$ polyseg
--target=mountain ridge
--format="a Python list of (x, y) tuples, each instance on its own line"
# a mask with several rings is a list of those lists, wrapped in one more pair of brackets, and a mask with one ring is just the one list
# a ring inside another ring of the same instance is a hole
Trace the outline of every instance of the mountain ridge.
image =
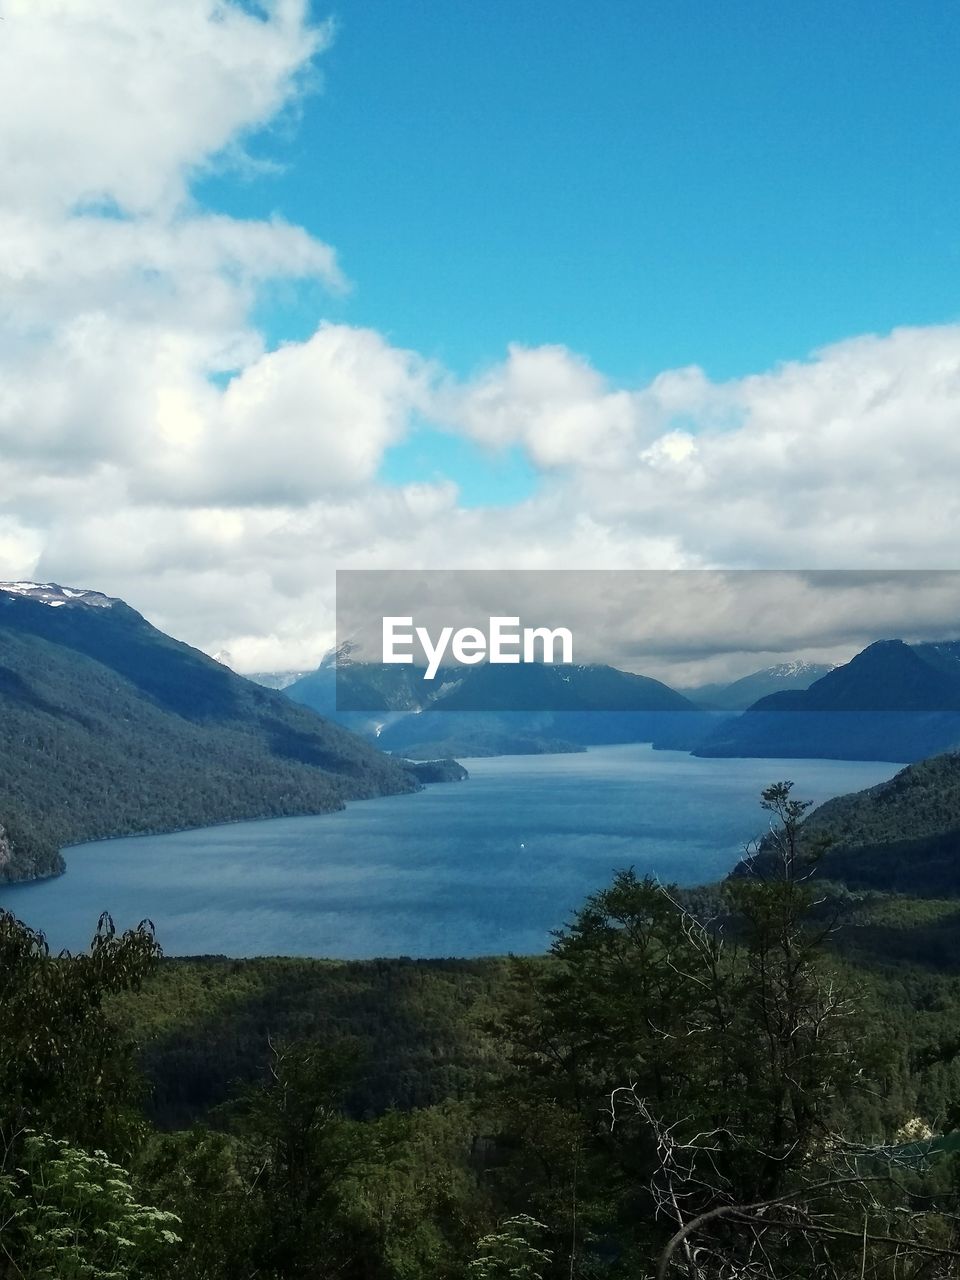
[(409, 756), (558, 753), (583, 750), (587, 745), (620, 741), (651, 741), (663, 727), (665, 717), (681, 713), (700, 715), (693, 702), (663, 682), (600, 664), (553, 665), (544, 663), (504, 665), (486, 663), (467, 668), (442, 668), (434, 681), (425, 681), (423, 668), (342, 661), (339, 653), (328, 655), (314, 673), (284, 689), (285, 695), (372, 737), (387, 750)]

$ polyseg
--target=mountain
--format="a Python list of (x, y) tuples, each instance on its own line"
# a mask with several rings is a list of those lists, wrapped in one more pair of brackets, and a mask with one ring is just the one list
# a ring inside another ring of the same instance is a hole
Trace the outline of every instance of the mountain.
[(617, 713), (690, 711), (694, 707), (688, 699), (660, 681), (604, 665), (555, 665), (540, 663), (509, 665), (484, 663), (458, 671), (458, 679), (449, 679), (449, 688), (431, 704), (434, 709), (443, 709), (445, 713), (464, 711), (511, 711), (570, 715), (574, 713)]
[[(889, 780), (868, 789), (828, 800), (808, 815), (801, 830), (808, 849), (824, 838), (831, 842), (816, 868), (820, 877), (842, 882), (856, 890), (870, 889), (920, 896), (952, 896), (960, 893), (960, 753), (949, 752), (906, 767)], [(759, 858), (767, 856), (762, 845)]]
[(602, 743), (652, 741), (671, 720), (699, 715), (687, 699), (659, 681), (606, 666), (497, 665), (483, 664), (460, 673), (460, 680), (450, 680), (448, 689), (422, 713), (401, 718), (382, 728), (378, 740), (385, 748), (413, 755), (432, 754), (443, 744), (449, 754), (523, 754), (577, 750)]
[(558, 754), (583, 751), (586, 747), (568, 737), (559, 737), (550, 715), (515, 712), (463, 712), (427, 711), (418, 715), (410, 715), (382, 726), (376, 740), (382, 748), (414, 760), (427, 760), (442, 756), (479, 757), (516, 755)]
[(420, 711), (448, 689), (443, 669), (433, 681), (425, 681), (425, 668), (403, 664), (376, 664), (351, 660), (351, 645), (346, 643), (324, 656), (318, 668), (303, 675), (285, 687), (284, 691), (289, 698), (324, 714), (353, 718), (358, 723), (379, 724), (387, 714)]
[[(377, 741), (384, 727), (405, 715), (419, 712), (447, 688), (442, 670), (435, 681), (424, 681), (425, 669), (406, 665), (379, 665), (352, 661), (350, 657), (351, 646), (347, 643), (326, 655), (317, 669), (304, 675), (282, 689), (287, 698), (330, 719), (371, 741)], [(465, 752), (447, 749), (447, 744), (437, 742), (437, 750), (429, 753), (430, 758), (461, 754)]]
[(845, 665), (833, 668), (797, 661), (766, 668), (725, 686), (705, 686), (695, 691), (697, 702), (658, 681), (603, 665), (489, 664), (440, 670), (436, 681), (426, 682), (423, 669), (410, 665), (379, 665), (351, 661), (349, 650), (329, 655), (319, 669), (286, 688), (285, 695), (374, 740), (386, 750), (414, 757), (506, 754), (574, 750), (601, 743), (650, 741), (658, 748), (688, 750), (703, 756), (801, 757), (917, 761), (960, 745), (960, 641), (909, 645), (899, 639), (874, 643)]
[[(441, 669), (435, 681), (424, 681), (424, 669), (410, 665), (379, 665), (350, 661), (350, 653), (329, 654), (317, 671), (286, 689), (284, 694), (373, 738), (385, 749), (411, 757), (470, 756), (578, 751), (590, 744), (652, 740), (676, 719), (703, 719), (691, 702), (662, 682), (601, 665), (493, 664)], [(694, 737), (702, 738), (706, 729), (702, 725)]]
[(762, 698), (736, 719), (726, 721), (696, 747), (694, 754), (703, 756), (806, 757), (885, 760), (914, 762), (960, 745), (960, 641), (910, 645), (898, 639), (875, 642), (844, 665), (835, 668), (803, 690), (782, 691)]
[(0, 583), (0, 827), (0, 881), (56, 874), (65, 866), (58, 850), (65, 844), (115, 835), (170, 830), (241, 819), (322, 812), (339, 808), (350, 799), (414, 790), (419, 784), (402, 766), (348, 732), (274, 692), (249, 682), (214, 660), (160, 632), (119, 599), (53, 584)]
[(701, 706), (729, 711), (743, 711), (760, 699), (771, 694), (792, 689), (805, 689), (835, 668), (830, 665), (811, 663), (799, 660), (769, 666), (729, 683), (713, 683), (683, 690), (687, 697)]

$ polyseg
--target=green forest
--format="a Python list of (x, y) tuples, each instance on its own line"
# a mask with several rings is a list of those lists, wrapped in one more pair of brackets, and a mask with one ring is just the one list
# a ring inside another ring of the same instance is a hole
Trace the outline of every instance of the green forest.
[(120, 936), (103, 916), (85, 954), (52, 956), (43, 938), (6, 913), (0, 919), (0, 1276), (36, 1280), (295, 1280), (590, 1280), (864, 1277), (935, 1280), (960, 1273), (960, 946), (954, 941), (960, 902), (858, 889), (818, 876), (825, 845), (786, 782), (762, 793), (772, 824), (763, 855), (721, 884), (685, 891), (623, 871), (559, 929), (547, 956), (471, 961), (167, 960), (149, 922)]
[(64, 845), (126, 834), (168, 831), (237, 820), (326, 812), (342, 808), (346, 800), (416, 790), (421, 783), (400, 764), (336, 726), (237, 675), (211, 658), (161, 633), (120, 601), (102, 609), (68, 604), (61, 610), (0, 592), (0, 883), (62, 873)]

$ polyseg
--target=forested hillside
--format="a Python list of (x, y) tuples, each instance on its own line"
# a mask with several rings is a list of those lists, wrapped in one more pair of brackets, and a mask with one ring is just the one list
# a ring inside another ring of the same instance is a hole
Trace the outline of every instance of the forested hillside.
[(53, 595), (60, 604), (0, 589), (0, 827), (0, 879), (13, 880), (56, 873), (64, 867), (58, 849), (69, 843), (122, 834), (169, 830), (239, 819), (323, 812), (341, 807), (346, 800), (414, 789), (418, 784), (401, 766), (342, 728), (237, 675), (201, 653), (161, 633), (123, 603), (80, 593)]
[(714, 719), (698, 710), (688, 699), (660, 681), (601, 665), (556, 666), (542, 663), (441, 668), (433, 681), (424, 680), (424, 668), (351, 662), (347, 645), (335, 655), (330, 655), (316, 671), (284, 688), (285, 695), (373, 739), (386, 750), (420, 760), (440, 756), (562, 753), (582, 750), (592, 744), (651, 740), (677, 734), (693, 743), (703, 738)]
[[(807, 848), (818, 859), (813, 869), (819, 877), (843, 883), (854, 889), (876, 889), (921, 897), (960, 895), (960, 753), (950, 752), (906, 767), (889, 780), (861, 792), (833, 798), (810, 813), (802, 827)], [(767, 841), (760, 851), (760, 860), (766, 863), (771, 853)]]

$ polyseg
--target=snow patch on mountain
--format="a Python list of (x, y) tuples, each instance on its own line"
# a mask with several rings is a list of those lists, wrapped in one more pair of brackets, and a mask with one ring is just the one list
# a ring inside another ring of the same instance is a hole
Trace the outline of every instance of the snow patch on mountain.
[[(243, 673), (245, 678), (264, 687), (279, 691), (284, 690), (299, 680), (312, 673), (308, 671), (285, 671), (281, 672), (267, 672)], [(220, 661), (224, 661), (219, 655), (214, 655)]]
[(44, 584), (26, 581), (0, 582), (0, 594), (29, 598), (52, 608), (81, 605), (98, 608), (109, 608), (120, 601), (96, 591), (66, 587), (53, 583)]
[(773, 665), (756, 674), (774, 676), (786, 679), (801, 677), (812, 671), (823, 673), (825, 668), (831, 670), (835, 669), (837, 664), (817, 664), (802, 660), (794, 660), (789, 662)]

